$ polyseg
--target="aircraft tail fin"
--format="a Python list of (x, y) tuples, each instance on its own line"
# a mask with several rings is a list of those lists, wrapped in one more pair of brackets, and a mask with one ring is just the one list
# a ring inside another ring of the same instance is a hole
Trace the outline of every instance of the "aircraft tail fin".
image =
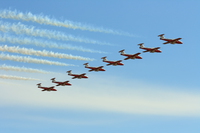
[(53, 81), (51, 82), (55, 82), (55, 78), (50, 79)]
[(107, 59), (106, 55), (105, 57), (100, 58), (104, 60), (102, 61), (106, 61)]
[(39, 83), (37, 84), (38, 88), (41, 87), (41, 83)]
[(85, 63), (82, 65), (85, 65), (85, 67), (89, 67), (89, 64), (88, 66), (89, 63)]
[(140, 46), (140, 48), (144, 48), (144, 43), (137, 44)]
[(121, 50), (118, 52), (122, 54), (120, 55), (125, 54), (124, 50), (125, 52), (124, 48), (123, 50)]
[(159, 39), (164, 39), (164, 37), (165, 39), (164, 34), (161, 34), (157, 36), (161, 38)]
[(70, 70), (66, 72), (69, 74), (67, 75), (71, 75), (71, 70)]

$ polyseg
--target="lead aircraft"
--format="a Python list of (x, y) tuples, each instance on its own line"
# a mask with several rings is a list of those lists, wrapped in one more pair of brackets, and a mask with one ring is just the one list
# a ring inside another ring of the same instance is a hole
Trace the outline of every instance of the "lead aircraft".
[(105, 66), (94, 67), (90, 67), (88, 64), (90, 63), (85, 63), (82, 65), (85, 65), (85, 69), (86, 68), (90, 69), (89, 72), (94, 71), (98, 72), (99, 71), (106, 71), (106, 70), (102, 68)]
[(165, 38), (164, 35), (165, 34), (162, 34), (157, 36), (161, 38), (159, 39), (162, 40), (166, 41), (166, 42), (162, 44), (170, 44), (168, 43), (173, 44), (184, 44), (180, 41), (179, 40), (183, 38), (170, 39)]
[(71, 83), (70, 85), (69, 81), (60, 82), (56, 81), (55, 82), (55, 78), (50, 79), (52, 80), (52, 83), (56, 83), (57, 85), (55, 86), (71, 86)]
[(86, 75), (85, 77), (86, 73), (80, 74), (72, 74), (71, 71), (73, 70), (71, 70), (67, 71), (67, 72), (69, 76), (73, 76), (72, 79), (79, 78), (77, 79), (88, 78)]
[(119, 53), (124, 56), (126, 56), (128, 57), (123, 60), (134, 59), (142, 59), (142, 57), (138, 55), (142, 53), (130, 54), (125, 54), (124, 50), (125, 52), (124, 48), (123, 50), (120, 50)]
[(120, 65), (124, 65), (122, 62), (121, 64), (122, 60), (114, 61), (109, 61), (108, 62), (107, 57), (103, 57), (100, 59), (103, 59), (103, 62), (107, 62), (108, 63), (107, 66), (111, 65), (115, 66)]
[(150, 48), (144, 47), (144, 44), (143, 46), (144, 43), (137, 44), (141, 47), (138, 48), (146, 50), (142, 52), (146, 52), (155, 53), (155, 52), (159, 53), (163, 52), (160, 50), (159, 51), (160, 47)]
[(43, 87), (42, 88), (41, 83), (36, 84), (38, 85), (38, 88), (44, 89), (41, 91), (56, 91), (58, 90), (54, 89), (54, 86), (50, 87)]

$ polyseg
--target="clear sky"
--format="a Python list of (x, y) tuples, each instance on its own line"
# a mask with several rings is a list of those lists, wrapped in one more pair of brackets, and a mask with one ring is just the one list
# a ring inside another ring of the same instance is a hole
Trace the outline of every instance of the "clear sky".
[[(104, 0), (100, 1), (88, 0), (39, 0), (35, 1), (31, 0), (0, 0), (0, 41), (1, 47), (0, 86), (1, 90), (0, 97), (0, 132), (5, 133), (45, 133), (43, 132), (53, 133), (57, 132), (64, 133), (68, 132), (73, 133), (157, 133), (200, 133), (200, 82), (199, 37), (200, 21), (199, 16), (200, 8), (200, 1), (194, 0), (117, 0)], [(50, 79), (54, 77), (59, 81), (69, 80), (72, 86), (56, 87), (57, 92), (43, 92), (35, 85), (41, 82), (43, 87), (55, 86)], [(178, 44), (174, 45), (170, 44), (164, 45), (162, 40), (157, 36), (164, 33), (166, 38), (177, 38), (181, 37), (183, 44)], [(123, 49), (129, 54), (134, 54), (140, 51), (143, 59), (127, 60), (117, 52)], [(143, 42), (146, 47), (161, 47), (162, 53), (143, 53), (138, 44)], [(123, 60), (124, 66), (107, 66), (100, 58), (107, 55), (108, 60)], [(90, 72), (82, 65), (87, 62), (92, 66), (105, 66), (106, 72)], [(86, 73), (89, 79), (72, 79), (65, 71), (72, 70), (72, 73)], [(34, 63), (30, 58), (34, 58), (38, 59), (40, 63), (46, 60), (51, 61), (52, 65)], [(66, 53), (72, 59), (57, 58), (56, 53), (59, 57)], [(28, 58), (29, 62), (19, 62), (20, 56)], [(23, 77), (28, 80), (16, 80), (11, 77), (4, 79), (7, 76), (14, 76), (19, 79)], [(31, 69), (44, 71), (49, 73), (45, 73), (32, 72)], [(37, 52), (44, 50), (42, 53), (48, 56), (42, 56)], [(54, 62), (65, 63), (64, 66), (60, 66)], [(76, 60), (77, 56), (86, 60)], [(50, 52), (47, 51), (52, 51), (54, 57), (50, 57)], [(26, 72), (22, 71), (27, 68)], [(33, 53), (37, 53), (38, 57)]]

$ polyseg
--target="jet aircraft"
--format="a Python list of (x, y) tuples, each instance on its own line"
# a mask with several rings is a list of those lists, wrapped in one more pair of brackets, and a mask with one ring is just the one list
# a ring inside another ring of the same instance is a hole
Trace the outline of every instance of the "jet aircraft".
[(144, 47), (144, 44), (143, 46), (144, 43), (137, 44), (141, 47), (138, 48), (146, 50), (142, 52), (146, 52), (155, 53), (156, 52), (161, 53), (163, 51), (159, 50), (160, 48), (161, 47), (150, 48)]
[(82, 64), (86, 66), (84, 67), (90, 69), (89, 72), (94, 71), (98, 72), (99, 71), (106, 71), (106, 70), (102, 68), (105, 66), (94, 67), (90, 67), (88, 64), (90, 63), (84, 63), (86, 64)]
[(55, 86), (71, 86), (71, 83), (70, 85), (69, 81), (60, 82), (56, 81), (55, 82), (55, 78), (50, 79), (52, 80), (52, 83), (56, 83), (57, 85)]
[(121, 64), (122, 60), (114, 61), (109, 61), (108, 62), (107, 57), (103, 57), (100, 59), (103, 59), (103, 62), (107, 62), (108, 63), (107, 66), (111, 65), (115, 66), (120, 65), (124, 65), (122, 62)]
[(125, 52), (124, 51), (126, 50), (121, 50), (121, 51), (118, 52), (122, 54), (120, 55), (126, 56), (128, 57), (123, 60), (134, 59), (142, 59), (142, 57), (138, 55), (142, 53), (130, 54), (125, 54)]
[(86, 75), (85, 77), (86, 73), (80, 74), (73, 74), (72, 75), (71, 70), (67, 71), (67, 72), (69, 76), (73, 76), (72, 79), (79, 78), (77, 79), (88, 78)]
[(42, 88), (41, 83), (36, 84), (38, 85), (38, 88), (44, 89), (41, 91), (56, 91), (58, 90), (54, 89), (54, 86), (50, 87), (43, 87)]
[(162, 34), (157, 36), (161, 38), (159, 39), (162, 40), (166, 41), (166, 42), (162, 44), (170, 44), (168, 43), (173, 44), (184, 44), (180, 41), (179, 40), (183, 38), (170, 39), (165, 38), (164, 35), (165, 34)]

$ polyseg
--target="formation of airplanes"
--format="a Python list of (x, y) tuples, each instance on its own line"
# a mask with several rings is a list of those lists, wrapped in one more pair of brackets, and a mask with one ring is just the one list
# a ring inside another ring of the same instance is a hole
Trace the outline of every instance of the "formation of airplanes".
[[(162, 44), (183, 44), (180, 40), (183, 38), (170, 39), (166, 39), (164, 36), (164, 34), (161, 34), (157, 36), (160, 37), (160, 40), (167, 41)], [(155, 47), (151, 48), (147, 47), (144, 46), (144, 43), (139, 43), (141, 44), (138, 44), (140, 49), (146, 50), (142, 52), (144, 53), (146, 52), (155, 53), (161, 53), (160, 47)], [(141, 53), (129, 54), (124, 53), (125, 49), (119, 51), (120, 55), (125, 56), (127, 57), (123, 59), (125, 60), (132, 59), (142, 59), (142, 57), (138, 55), (142, 54)], [(107, 60), (107, 58), (106, 56), (101, 58), (104, 61), (102, 62), (108, 63), (105, 65), (110, 66), (110, 65), (117, 66), (123, 66), (122, 60), (112, 61)], [(66, 72), (70, 76), (72, 76), (72, 79), (83, 79), (83, 78), (87, 79), (89, 77), (85, 75), (87, 74), (86, 73), (78, 74), (74, 74), (73, 75), (72, 70), (70, 70)], [(94, 72), (105, 71), (107, 70), (103, 69), (104, 66), (94, 67), (89, 66), (89, 63), (84, 63), (85, 68), (90, 69), (89, 72), (96, 71)], [(72, 86), (72, 84), (67, 81), (62, 81), (64, 82), (59, 81), (55, 81), (55, 78), (52, 78), (52, 83), (58, 84), (56, 86)], [(47, 87), (42, 87), (40, 82), (39, 84), (38, 82), (38, 88), (41, 88), (43, 92), (44, 91), (56, 91), (58, 90), (54, 89), (55, 86)]]

